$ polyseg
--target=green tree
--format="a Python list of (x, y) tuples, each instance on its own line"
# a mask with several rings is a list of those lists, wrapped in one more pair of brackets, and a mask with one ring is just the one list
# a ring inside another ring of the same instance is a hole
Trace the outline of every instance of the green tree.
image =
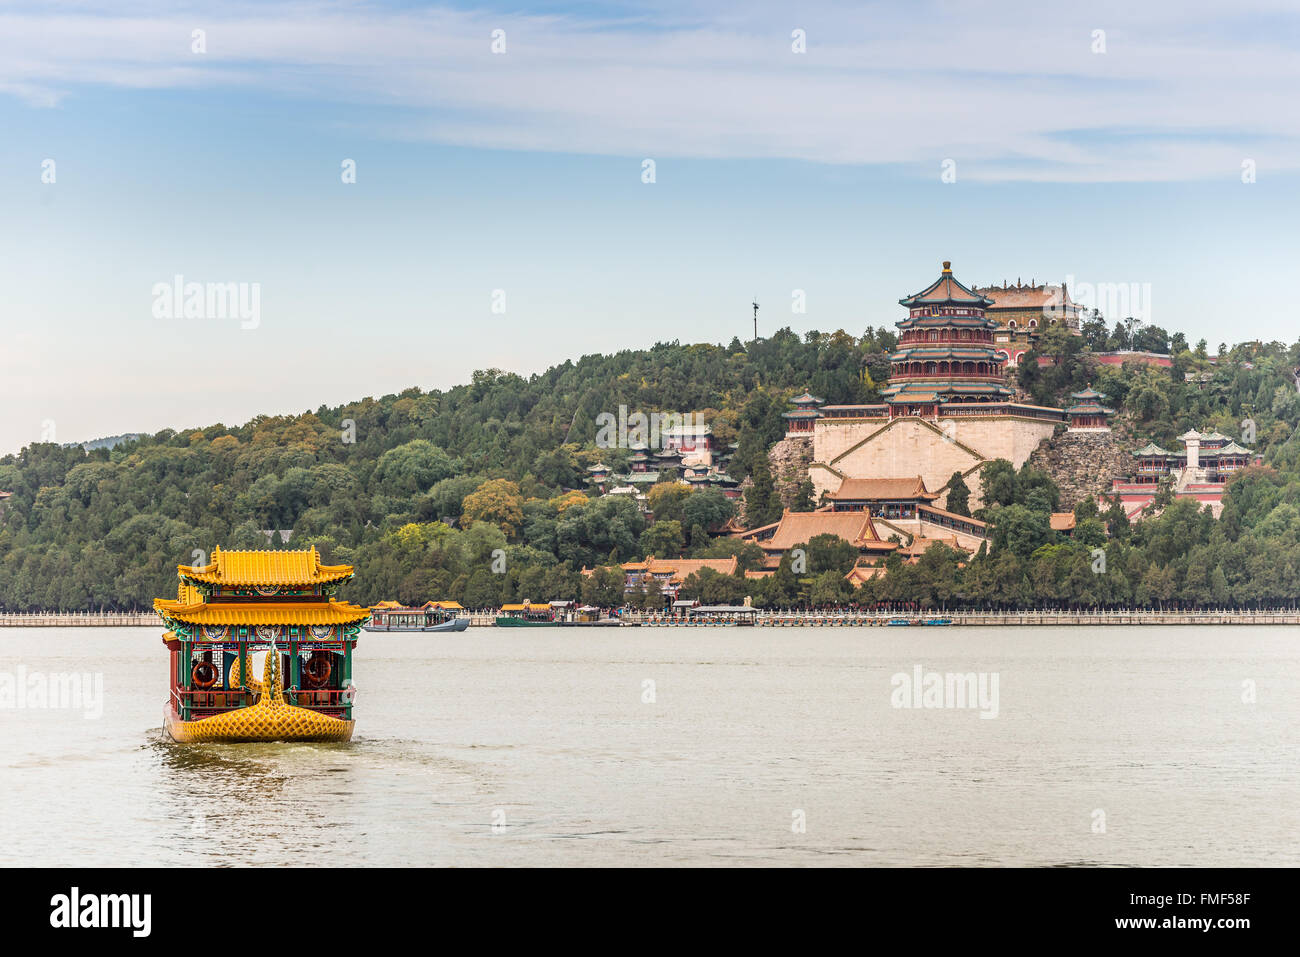
[(640, 552), (646, 556), (652, 555), (660, 557), (677, 557), (681, 555), (684, 543), (681, 521), (671, 521), (657, 521), (643, 532), (640, 537)]
[(960, 470), (952, 474), (947, 485), (948, 491), (946, 502), (947, 510), (956, 514), (966, 516), (970, 515), (969, 505), (970, 489), (966, 484)]
[(624, 602), (625, 572), (619, 565), (595, 567), (591, 574), (583, 579), (581, 588), (583, 601), (590, 605), (606, 608), (621, 606)]

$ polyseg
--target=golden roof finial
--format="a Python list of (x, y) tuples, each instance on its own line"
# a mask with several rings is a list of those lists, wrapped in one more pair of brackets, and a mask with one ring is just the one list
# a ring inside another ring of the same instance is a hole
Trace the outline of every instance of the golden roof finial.
[(951, 273), (951, 261), (943, 261), (942, 265), (944, 273)]

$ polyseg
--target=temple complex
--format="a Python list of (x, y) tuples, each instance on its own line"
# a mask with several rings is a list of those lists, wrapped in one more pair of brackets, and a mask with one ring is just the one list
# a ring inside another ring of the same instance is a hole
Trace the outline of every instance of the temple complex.
[[(988, 539), (988, 525), (980, 520), (948, 511), (934, 504), (940, 495), (927, 489), (923, 478), (919, 475), (907, 479), (857, 478), (846, 479), (836, 491), (825, 496), (833, 511), (867, 511), (884, 534), (897, 533), (903, 542), (923, 548), (926, 541), (942, 540), (954, 547), (973, 553)], [(909, 555), (920, 554), (904, 550), (901, 554)]]
[[(658, 559), (648, 554), (644, 561), (622, 563), (625, 576), (624, 593), (644, 592), (652, 579), (658, 583), (662, 595), (668, 600), (675, 599), (682, 585), (689, 576), (706, 568), (723, 575), (734, 575), (739, 564), (735, 557), (714, 559)], [(581, 573), (585, 576), (591, 575), (592, 570), (583, 568)]]
[(617, 473), (602, 462), (589, 467), (584, 481), (600, 495), (626, 495), (636, 501), (644, 513), (649, 514), (647, 492), (654, 485), (669, 478), (694, 489), (715, 488), (728, 498), (737, 499), (741, 494), (739, 482), (726, 473), (726, 466), (733, 449), (720, 447), (709, 426), (702, 424), (687, 424), (664, 428), (660, 434), (660, 447), (654, 448), (644, 444), (634, 447), (628, 459), (628, 472)]
[(1081, 307), (1072, 301), (1067, 285), (1037, 284), (1033, 280), (1025, 286), (1018, 278), (1014, 286), (1004, 281), (1002, 286), (975, 287), (973, 292), (991, 301), (984, 314), (997, 325), (994, 337), (995, 346), (1006, 357), (1009, 367), (1017, 366), (1036, 338), (1040, 329), (1062, 323), (1071, 331), (1077, 334), (1080, 330)]
[(808, 472), (817, 497), (830, 496), (848, 479), (922, 479), (927, 489), (937, 494), (931, 507), (941, 507), (946, 500), (947, 482), (957, 471), (972, 492), (970, 508), (979, 507), (979, 473), (985, 463), (1002, 457), (1018, 468), (1068, 418), (1064, 410), (1019, 402), (1006, 380), (1007, 353), (995, 341), (999, 324), (987, 316), (994, 300), (958, 282), (949, 263), (944, 261), (940, 277), (919, 293), (898, 300), (908, 313), (898, 324), (900, 334), (882, 404), (826, 405), (807, 392), (793, 401), (794, 409), (786, 414), (787, 438), (807, 435), (810, 422), (813, 450)]
[(1262, 456), (1240, 445), (1230, 437), (1216, 431), (1206, 433), (1191, 430), (1178, 437), (1185, 447), (1180, 451), (1167, 450), (1152, 442), (1132, 453), (1134, 463), (1132, 472), (1127, 479), (1114, 479), (1109, 497), (1118, 499), (1130, 519), (1138, 518), (1153, 501), (1162, 481), (1168, 482), (1175, 497), (1191, 498), (1210, 507), (1217, 518), (1222, 508), (1222, 496), (1228, 482), (1236, 472), (1262, 461)]
[(796, 546), (806, 545), (814, 536), (828, 534), (848, 541), (858, 549), (861, 563), (876, 565), (900, 547), (899, 542), (883, 540), (878, 532), (869, 511), (836, 511), (827, 506), (808, 512), (796, 512), (786, 509), (780, 521), (745, 531), (737, 537), (756, 544), (765, 552), (764, 571), (775, 571), (785, 553)]

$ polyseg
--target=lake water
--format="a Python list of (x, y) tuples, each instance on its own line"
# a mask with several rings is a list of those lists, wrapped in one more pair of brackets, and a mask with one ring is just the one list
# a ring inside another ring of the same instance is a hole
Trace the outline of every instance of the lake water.
[[(361, 635), (355, 664), (358, 729), (350, 745), (173, 745), (160, 734), (168, 662), (158, 628), (0, 629), (0, 673), (102, 672), (102, 717), (65, 709), (0, 709), (1, 864), (64, 865), (1038, 865), (1300, 865), (1300, 629), (1192, 626), (1119, 628), (607, 629), (478, 629), (438, 636)], [(997, 717), (982, 718), (977, 708), (895, 708), (894, 675), (911, 675), (923, 672), (981, 673), (997, 682)]]

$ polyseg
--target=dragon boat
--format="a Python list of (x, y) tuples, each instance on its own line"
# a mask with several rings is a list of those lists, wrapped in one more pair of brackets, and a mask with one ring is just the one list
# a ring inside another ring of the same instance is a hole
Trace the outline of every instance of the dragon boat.
[[(315, 742), (348, 742), (354, 730), (352, 657), (358, 635), (371, 610), (334, 599), (335, 590), (354, 575), (350, 565), (324, 565), (316, 548), (294, 551), (214, 551), (207, 565), (178, 565), (178, 595), (176, 600), (156, 599), (154, 605), (168, 631), (162, 636), (171, 658), (169, 698), (164, 710), (164, 730), (179, 743), (292, 741)], [(253, 654), (266, 652), (260, 683), (253, 674)]]

